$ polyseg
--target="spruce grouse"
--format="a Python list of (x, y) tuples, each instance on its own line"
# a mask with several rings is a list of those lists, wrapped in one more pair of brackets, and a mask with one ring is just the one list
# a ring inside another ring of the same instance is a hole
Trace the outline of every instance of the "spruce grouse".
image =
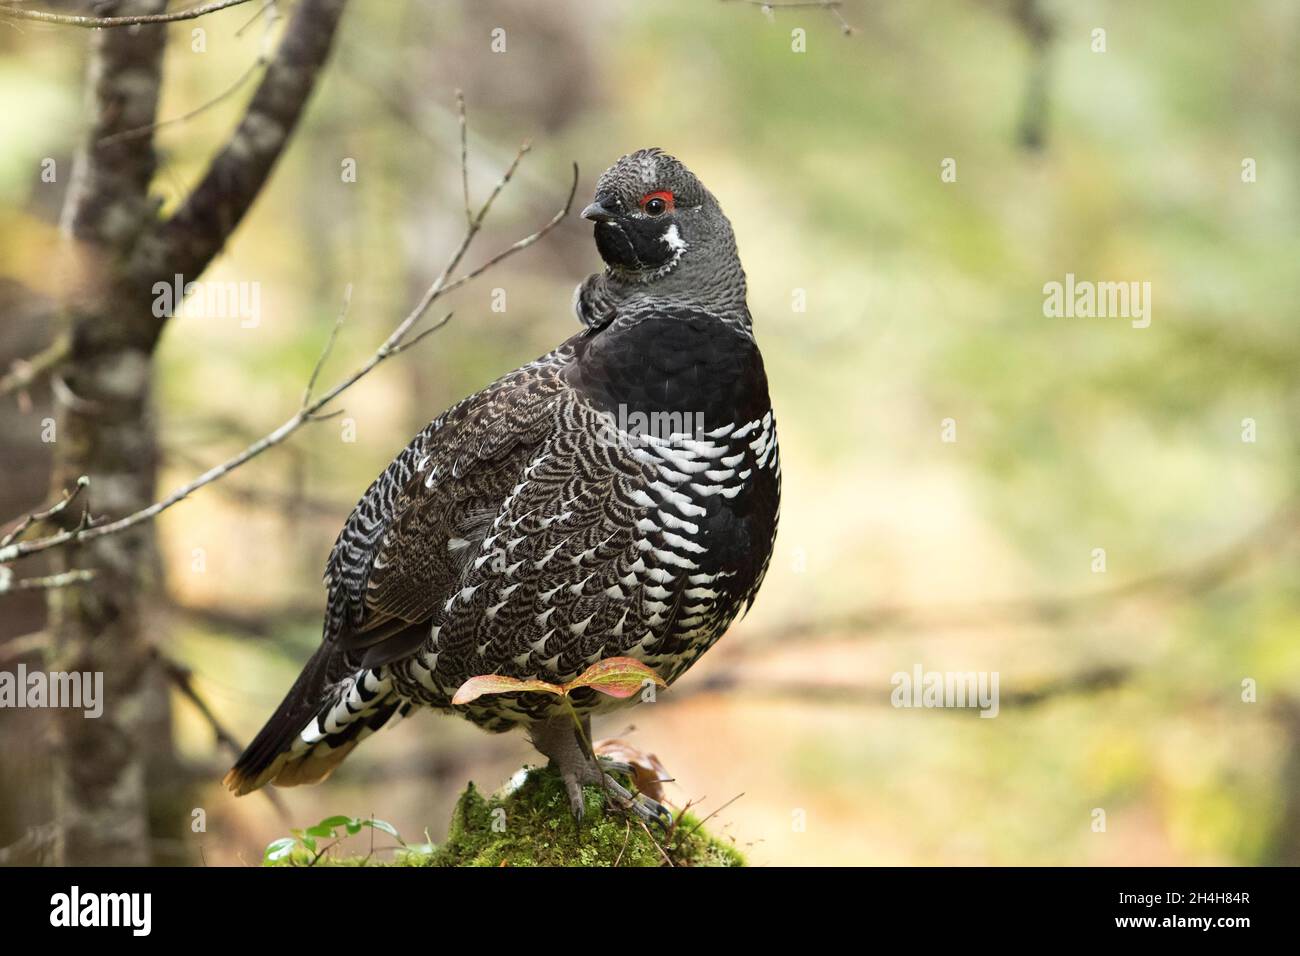
[[(548, 693), (492, 695), (455, 708), (450, 700), (466, 679), (487, 673), (565, 683), (602, 658), (629, 655), (672, 683), (752, 604), (770, 560), (779, 511), (780, 465), (763, 361), (753, 336), (744, 276), (730, 223), (712, 195), (681, 162), (655, 148), (626, 155), (600, 177), (594, 202), (584, 210), (607, 268), (580, 283), (573, 302), (584, 329), (553, 350), (458, 403), (423, 429), (366, 491), (337, 538), (324, 576), (328, 594), (322, 643), (274, 714), (228, 773), (224, 783), (239, 796), (271, 783), (285, 786), (322, 781), (364, 737), (420, 706), (458, 713), (492, 732), (522, 725), (563, 777), (576, 815), (581, 816), (581, 785), (599, 782), (627, 802), (628, 794), (589, 756), (572, 716)], [(587, 731), (591, 713), (622, 702), (582, 688), (572, 696)]]

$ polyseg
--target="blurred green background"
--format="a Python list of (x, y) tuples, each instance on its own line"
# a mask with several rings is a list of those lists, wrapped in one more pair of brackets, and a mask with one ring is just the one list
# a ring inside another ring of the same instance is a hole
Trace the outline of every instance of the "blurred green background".
[[(1300, 7), (1289, 1), (845, 3), (846, 37), (829, 11), (698, 0), (591, 2), (354, 3), (303, 125), (272, 181), (206, 280), (259, 283), (261, 324), (243, 329), (236, 317), (173, 320), (158, 355), (163, 490), (233, 453), (292, 413), (350, 282), (351, 312), (323, 380), (334, 381), (373, 351), (437, 273), (463, 228), (455, 88), (469, 101), (472, 191), (481, 199), (524, 137), (535, 146), (467, 261), (472, 264), (540, 225), (564, 200), (571, 161), (581, 164), (580, 205), (603, 168), (631, 149), (658, 145), (685, 161), (715, 193), (735, 226), (780, 429), (784, 490), (777, 553), (754, 611), (660, 701), (608, 717), (598, 729), (656, 753), (676, 779), (670, 796), (695, 805), (756, 864), (1300, 864), (1300, 435), (1300, 267)], [(445, 407), (573, 333), (572, 286), (599, 265), (588, 225), (573, 217), (547, 239), (447, 299), (453, 323), (346, 394), (344, 416), (315, 426), (160, 519), (169, 599), (158, 642), (193, 670), (195, 687), (241, 742), (260, 728), (318, 639), (324, 557), (355, 499), (411, 435)], [(39, 304), (56, 293), (44, 269), (66, 183), (40, 181), (43, 157), (67, 169), (81, 133), (85, 33), (29, 25), (0, 31), (0, 360), (30, 354), (49, 330)], [(326, 785), (280, 792), (295, 826), (335, 813), (382, 816), (410, 838), (441, 838), (453, 800), (469, 778), (493, 790), (533, 754), (523, 736), (487, 736), (455, 718), (420, 715), (367, 742)], [(208, 829), (170, 849), (177, 860), (251, 863), (287, 825), (260, 794), (236, 801), (217, 786), (229, 759), (189, 701), (175, 701), (177, 745), (198, 774)], [(250, 68), (264, 42), (251, 6), (205, 19), (206, 52), (193, 52), (192, 23), (172, 26), (161, 117), (181, 117), (213, 99)], [(172, 207), (195, 181), (252, 92), (253, 80), (189, 120), (162, 127), (156, 192)], [(890, 676), (917, 666), (1000, 673), (1001, 714), (891, 708)], [(0, 846), (44, 819), (31, 787), (45, 760), (39, 726), (0, 712)], [(4, 516), (46, 499), (39, 395), (0, 412)], [(1044, 317), (1043, 285), (1065, 278), (1152, 283), (1151, 320)], [(4, 637), (40, 627), (38, 604), (9, 603)]]

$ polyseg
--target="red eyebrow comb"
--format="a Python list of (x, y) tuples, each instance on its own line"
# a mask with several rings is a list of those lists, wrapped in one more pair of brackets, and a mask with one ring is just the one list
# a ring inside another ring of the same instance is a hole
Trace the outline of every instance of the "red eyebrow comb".
[(641, 198), (639, 204), (643, 209), (649, 201), (656, 198), (661, 199), (665, 204), (668, 210), (672, 210), (675, 205), (673, 193), (670, 191), (656, 191), (647, 194)]

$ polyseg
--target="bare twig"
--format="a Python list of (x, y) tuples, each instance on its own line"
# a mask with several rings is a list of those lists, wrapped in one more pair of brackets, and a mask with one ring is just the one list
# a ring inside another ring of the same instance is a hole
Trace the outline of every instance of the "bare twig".
[[(155, 656), (167, 677), (184, 697), (189, 700), (210, 727), (217, 742), (236, 757), (242, 752), (243, 748), (239, 742), (223, 725), (210, 707), (194, 686), (192, 669), (160, 653), (155, 651)], [(268, 787), (262, 789), (268, 799), (278, 812), (283, 820), (290, 820), (287, 808), (277, 793)]]
[(743, 791), (728, 800), (701, 820), (689, 831), (685, 834), (683, 839), (687, 839), (700, 829), (710, 820), (745, 795)]
[(263, 0), (263, 3), (256, 13), (237, 29), (234, 34), (237, 38), (241, 37), (248, 28), (265, 14), (269, 10), (271, 10), (271, 17), (268, 23), (268, 27), (280, 18), (280, 14), (276, 6), (277, 0)]
[(199, 695), (193, 685), (193, 673), (191, 668), (159, 653), (155, 656), (169, 679), (186, 698), (192, 703), (212, 729), (217, 742), (237, 756), (242, 750), (242, 746), (238, 741), (220, 722), (205, 700)]
[(467, 225), (472, 223), (473, 219), (469, 188), (468, 167), (468, 140), (465, 101), (463, 91), (457, 89), (456, 93), (460, 138), (463, 199)]
[(335, 344), (339, 332), (345, 320), (350, 307), (353, 288), (353, 284), (349, 282), (345, 288), (343, 302), (329, 337), (314, 366), (303, 394), (299, 409), (305, 409), (311, 404), (311, 396), (323, 367), (331, 353)]
[(688, 798), (685, 804), (678, 813), (673, 815), (669, 826), (665, 834), (665, 839), (668, 843), (672, 843), (681, 820), (694, 804), (693, 798)]
[(341, 843), (344, 838), (340, 837), (326, 845), (319, 850), (308, 864), (308, 867), (314, 867), (325, 854), (329, 850)]
[(199, 106), (181, 115), (125, 130), (100, 138), (96, 144), (102, 147), (116, 142), (150, 135), (160, 129), (188, 122), (227, 99), (244, 86), (250, 78), (267, 65), (269, 59), (260, 55), (229, 87)]
[(831, 14), (837, 21), (842, 33), (847, 36), (855, 32), (855, 28), (850, 25), (844, 17), (840, 9), (842, 5), (841, 0), (738, 0), (738, 2), (761, 8), (766, 12), (782, 9), (817, 8), (824, 10)]
[(81, 476), (71, 491), (63, 491), (61, 500), (44, 511), (33, 511), (22, 517), (10, 532), (0, 538), (0, 548), (4, 548), (22, 536), (32, 524), (40, 523), (58, 515), (68, 507), (89, 484), (89, 479), (85, 476)]
[(449, 277), (460, 264), (496, 198), (511, 178), (529, 147), (525, 144), (468, 225), (464, 236), (440, 273), (415, 306), (368, 360), (317, 398), (309, 401), (277, 428), (255, 441), (241, 452), (205, 472), (162, 499), (127, 516), (89, 528), (80, 528), (29, 541), (14, 541), (0, 549), (0, 565), (72, 543), (79, 543), (122, 532), (156, 517), (204, 486), (220, 479), (269, 449), (282, 443), (305, 424), (320, 420), (323, 408), (385, 361), (426, 337), (449, 320), (449, 316), (407, 341), (412, 329), (440, 297), (472, 280), (507, 257), (532, 245), (551, 231), (570, 211), (577, 190), (578, 168), (574, 163), (572, 184), (563, 206), (542, 227), (492, 256), (481, 265), (456, 279), (449, 281)]
[(838, 5), (829, 8), (832, 15), (838, 22), (842, 33), (846, 36), (850, 36), (855, 32), (855, 28), (845, 19), (838, 6)]
[[(748, 678), (736, 672), (713, 675), (686, 688), (679, 688), (663, 700), (678, 703), (698, 694), (741, 692), (748, 696), (778, 699), (823, 706), (890, 706), (894, 685), (855, 685), (842, 682), (785, 680), (767, 681)], [(1052, 679), (1023, 689), (1001, 689), (998, 696), (998, 707), (1031, 707), (1071, 695), (1101, 693), (1121, 686), (1132, 678), (1133, 672), (1130, 667), (1110, 665), (1098, 667)], [(977, 707), (947, 708), (949, 713), (970, 715)]]
[(96, 144), (101, 147), (118, 141), (147, 136), (160, 129), (188, 122), (227, 99), (243, 87), (250, 78), (270, 64), (272, 57), (270, 42), (271, 32), (280, 15), (275, 5), (276, 0), (264, 0), (263, 4), (253, 17), (236, 31), (236, 36), (240, 36), (247, 27), (270, 11), (265, 26), (262, 41), (262, 49), (257, 57), (229, 87), (194, 109), (178, 116), (125, 130), (100, 138)]
[(625, 838), (618, 854), (613, 864), (613, 868), (618, 868), (619, 865), (630, 840), (630, 836), (631, 820), (626, 821)]
[(0, 6), (0, 18), (20, 19), (52, 24), (92, 29), (137, 26), (141, 25), (167, 23), (194, 19), (249, 2), (249, 0), (213, 0), (185, 9), (169, 13), (114, 17), (101, 17), (59, 14), (14, 6), (7, 3)]
[[(250, 483), (239, 483), (232, 480), (214, 484), (214, 489), (228, 499), (248, 507), (283, 514), (304, 515), (314, 517), (335, 519), (351, 510), (355, 502), (308, 495), (295, 488), (263, 487)], [(165, 457), (183, 464), (186, 469), (200, 469), (206, 467), (206, 463), (200, 457), (180, 448), (166, 448)]]
[(1, 568), (0, 573), (0, 595), (19, 591), (34, 590), (50, 590), (67, 587), (91, 581), (95, 578), (95, 570), (71, 570), (51, 575), (30, 578), (14, 579), (8, 568)]
[(63, 362), (69, 354), (69, 344), (66, 338), (61, 337), (37, 354), (27, 359), (16, 359), (11, 362), (10, 369), (0, 380), (0, 396), (24, 390), (32, 385)]
[(675, 865), (667, 852), (643, 820), (638, 819), (637, 822), (641, 827), (663, 858), (666, 864), (672, 869)]
[(838, 0), (739, 0), (739, 2), (768, 9), (791, 8), (809, 8), (836, 9), (843, 4)]
[(449, 313), (434, 324), (422, 330), (409, 340), (392, 347), (388, 353), (390, 357), (398, 354), (416, 345), (429, 335), (438, 331), (451, 320), (453, 314)]
[(318, 622), (321, 612), (320, 604), (314, 601), (266, 609), (249, 609), (220, 606), (208, 607), (173, 603), (168, 607), (169, 611), (208, 629), (244, 637), (266, 638), (275, 635), (286, 629), (308, 622)]

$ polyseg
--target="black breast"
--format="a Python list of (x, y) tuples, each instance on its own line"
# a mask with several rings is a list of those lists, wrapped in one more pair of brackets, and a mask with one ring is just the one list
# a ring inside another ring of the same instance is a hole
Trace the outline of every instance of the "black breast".
[(617, 322), (598, 333), (577, 338), (578, 354), (568, 373), (571, 381), (596, 407), (614, 414), (687, 412), (703, 417), (707, 430), (756, 419), (770, 410), (767, 382), (761, 355), (753, 339), (706, 313), (677, 312), (650, 317), (620, 328)]
[[(641, 443), (641, 458), (672, 492), (690, 497), (696, 531), (687, 536), (702, 547), (692, 579), (698, 586), (692, 594), (717, 593), (706, 600), (686, 597), (677, 611), (676, 648), (663, 650), (683, 655), (682, 670), (719, 635), (741, 607), (751, 602), (766, 570), (774, 539), (779, 508), (780, 472), (775, 428), (761, 354), (752, 338), (708, 314), (682, 313), (650, 317), (623, 329), (615, 325), (586, 338), (569, 372), (571, 384), (599, 409), (614, 417), (624, 432), (648, 429), (651, 439)], [(690, 437), (664, 445), (664, 439), (685, 433)], [(697, 615), (691, 608), (707, 608)]]

